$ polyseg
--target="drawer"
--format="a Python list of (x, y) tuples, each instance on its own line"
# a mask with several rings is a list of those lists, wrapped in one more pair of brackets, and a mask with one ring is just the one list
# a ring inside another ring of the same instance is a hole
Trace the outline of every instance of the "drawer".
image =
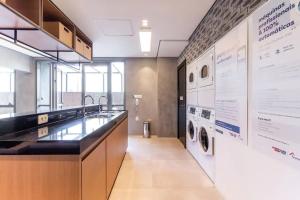
[(43, 25), (44, 29), (56, 37), (63, 43), (68, 46), (72, 48), (73, 46), (73, 35), (72, 31), (71, 31), (61, 23), (59, 22), (44, 22)]
[(92, 59), (92, 49), (89, 45), (85, 44), (84, 45), (84, 49), (83, 53), (84, 51), (84, 56), (90, 60)]
[(85, 43), (78, 37), (76, 37), (75, 44), (75, 48), (76, 52), (81, 53), (79, 54), (84, 55), (84, 53)]

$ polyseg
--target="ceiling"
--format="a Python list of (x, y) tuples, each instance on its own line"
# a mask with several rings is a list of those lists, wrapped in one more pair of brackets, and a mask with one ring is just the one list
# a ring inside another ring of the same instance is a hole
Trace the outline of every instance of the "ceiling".
[[(178, 57), (187, 44), (188, 39), (214, 2), (216, 0), (52, 0), (73, 22), (89, 36), (94, 43), (94, 57)], [(141, 52), (139, 40), (139, 30), (142, 24), (142, 19), (147, 19), (152, 30), (152, 48), (150, 53), (144, 54)]]

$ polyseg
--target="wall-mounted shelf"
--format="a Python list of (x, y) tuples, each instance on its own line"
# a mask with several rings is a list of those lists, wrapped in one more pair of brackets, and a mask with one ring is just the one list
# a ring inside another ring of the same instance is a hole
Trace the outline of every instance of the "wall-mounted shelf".
[[(68, 17), (64, 15), (64, 13), (57, 8), (53, 2), (49, 0), (0, 0), (0, 34), (4, 35), (12, 39), (17, 43), (21, 43), (39, 51), (58, 61), (73, 63), (80, 62), (91, 62), (92, 58), (92, 49), (93, 43)], [(56, 30), (49, 30), (49, 27), (44, 25), (48, 22), (60, 23), (64, 29), (69, 31), (69, 42), (65, 42), (64, 39), (55, 33)], [(86, 54), (87, 51), (81, 51), (76, 48), (76, 38), (80, 38), (90, 51)]]

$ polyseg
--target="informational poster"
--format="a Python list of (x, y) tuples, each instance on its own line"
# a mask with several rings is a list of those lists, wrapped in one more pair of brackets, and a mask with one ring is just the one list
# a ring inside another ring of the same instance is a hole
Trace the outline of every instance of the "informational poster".
[(222, 134), (229, 136), (243, 143), (247, 144), (247, 92), (247, 38), (247, 30), (248, 24), (244, 22), (234, 29), (216, 44), (216, 106), (216, 132)]
[(252, 47), (251, 51), (252, 55), (252, 74), (253, 86), (252, 91), (253, 113), (252, 117), (253, 143), (255, 147), (267, 152), (274, 156), (282, 159), (286, 162), (295, 163), (300, 166), (300, 0), (272, 0), (267, 3), (252, 15), (250, 22), (250, 29), (252, 32)]

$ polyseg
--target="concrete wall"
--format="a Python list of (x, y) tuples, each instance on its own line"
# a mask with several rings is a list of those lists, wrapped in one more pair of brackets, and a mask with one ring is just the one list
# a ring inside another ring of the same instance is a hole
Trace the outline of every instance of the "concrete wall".
[[(152, 120), (151, 129), (152, 133), (157, 134), (158, 132), (158, 128), (157, 123), (158, 119), (157, 112), (157, 68), (156, 59), (147, 59), (132, 58), (125, 60), (125, 86), (126, 104), (126, 108), (129, 112), (129, 134), (141, 134), (143, 131), (143, 121), (148, 120)], [(135, 105), (135, 101), (133, 97), (136, 94), (144, 95), (140, 102), (138, 108)]]
[(157, 90), (158, 96), (158, 116), (159, 136), (168, 137), (177, 137), (177, 63), (177, 59), (163, 58), (157, 58), (158, 76), (158, 92)]
[[(126, 108), (129, 112), (129, 134), (143, 134), (143, 121), (147, 120), (151, 120), (151, 132), (159, 136), (175, 137), (177, 133), (177, 125), (176, 121), (177, 115), (176, 109), (177, 93), (177, 84), (176, 80), (177, 66), (177, 60), (167, 58), (163, 59), (147, 58), (128, 58), (125, 62), (125, 78)], [(138, 107), (135, 105), (135, 101), (133, 97), (134, 94), (144, 95)]]

